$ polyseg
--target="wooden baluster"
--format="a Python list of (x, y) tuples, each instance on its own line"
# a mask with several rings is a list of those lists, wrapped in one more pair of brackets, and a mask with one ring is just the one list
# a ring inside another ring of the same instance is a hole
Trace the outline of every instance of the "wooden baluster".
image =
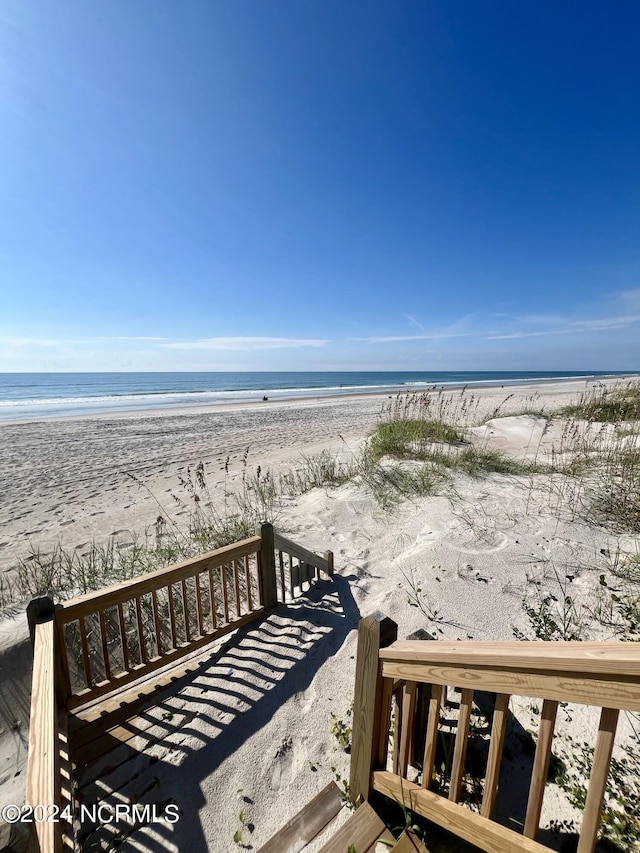
[(481, 810), (482, 817), (491, 818), (495, 805), (497, 793), (506, 727), (508, 716), (508, 707), (510, 698), (509, 694), (497, 694), (495, 704), (490, 741), (486, 775)]
[(111, 672), (107, 639), (107, 634), (105, 621), (104, 610), (99, 610), (99, 619), (101, 639), (104, 664), (105, 674), (105, 680), (111, 680)]
[(224, 615), (224, 620), (225, 624), (229, 624), (229, 613), (228, 592), (227, 587), (226, 566), (221, 566), (220, 569), (221, 573), (222, 587), (222, 599)]
[(244, 560), (245, 579), (246, 585), (247, 598), (247, 602), (248, 612), (252, 612), (253, 608), (251, 585), (251, 579), (250, 564), (249, 555), (245, 555)]
[(433, 780), (439, 723), (443, 694), (443, 685), (431, 685), (431, 697), (429, 703), (428, 719), (425, 740), (425, 748), (423, 764), (422, 788), (430, 789)]
[[(389, 744), (389, 725), (380, 725), (378, 733), (378, 740), (377, 749), (374, 748), (373, 758), (376, 766), (386, 770)], [(390, 722), (393, 692), (393, 680), (388, 678), (382, 680), (381, 700), (379, 710), (380, 720)]]
[(529, 838), (535, 839), (538, 829), (550, 759), (558, 705), (558, 701), (545, 700), (543, 704), (533, 767), (523, 835)]
[(282, 551), (278, 551), (278, 559), (280, 582), (281, 591), (282, 599), (282, 603), (286, 602), (286, 589), (285, 580), (284, 559), (284, 555)]
[(404, 693), (402, 707), (402, 721), (400, 731), (399, 758), (398, 762), (399, 770), (399, 776), (406, 777), (409, 760), (413, 730), (413, 720), (415, 711), (417, 682), (407, 682), (404, 687)]
[(170, 584), (167, 588), (169, 609), (170, 625), (172, 648), (175, 649), (178, 647), (176, 629), (175, 608), (173, 594), (173, 586)]
[(394, 686), (393, 697), (394, 718), (395, 722), (393, 738), (393, 746), (392, 761), (393, 773), (400, 775), (400, 745), (402, 733), (402, 716), (404, 693), (403, 688), (405, 683), (401, 682)]
[(473, 689), (466, 688), (462, 690), (459, 715), (455, 741), (452, 771), (449, 792), (449, 800), (457, 802), (459, 798), (463, 779), (465, 758), (467, 749), (470, 717), (472, 708)]
[(123, 668), (125, 672), (130, 671), (127, 635), (124, 616), (123, 606), (121, 602), (117, 604), (118, 610), (118, 616), (121, 638), (121, 642), (123, 662)]
[(617, 709), (602, 708), (587, 794), (577, 853), (593, 853), (595, 848), (611, 758), (619, 714)]
[(236, 615), (239, 619), (241, 616), (241, 598), (240, 594), (239, 571), (238, 560), (232, 560), (232, 567), (234, 582)]
[(188, 592), (186, 584), (186, 579), (181, 580), (181, 587), (183, 606), (183, 610), (185, 629), (185, 635), (187, 643), (191, 641), (191, 631), (189, 621), (189, 615)]
[(141, 659), (141, 663), (147, 663), (147, 657), (146, 646), (144, 638), (144, 631), (142, 617), (141, 601), (140, 596), (136, 596), (135, 601), (137, 626), (139, 641)]
[(87, 687), (90, 688), (93, 686), (93, 682), (90, 665), (88, 645), (85, 621), (85, 617), (80, 617), (79, 622), (81, 641), (82, 654), (85, 673), (85, 679)]
[(289, 555), (290, 566), (291, 586), (291, 594), (294, 599), (294, 592), (295, 588), (299, 588), (302, 592), (301, 581), (301, 575), (299, 562), (298, 560), (298, 565), (294, 564), (294, 559), (292, 555)]
[(210, 567), (208, 570), (211, 612), (212, 631), (215, 631), (217, 627), (217, 616), (216, 609), (217, 605), (215, 591), (215, 587), (213, 573), (213, 568)]
[(156, 642), (156, 647), (157, 655), (160, 656), (163, 654), (162, 638), (161, 633), (161, 625), (159, 613), (159, 606), (158, 602), (157, 591), (153, 589), (152, 594), (152, 602)]
[(200, 574), (196, 574), (195, 578), (196, 596), (196, 607), (197, 617), (199, 636), (204, 636), (204, 626), (202, 602), (202, 594), (200, 580)]
[(60, 651), (60, 657), (65, 688), (65, 696), (70, 696), (72, 692), (71, 688), (66, 634), (67, 624), (57, 623), (58, 641), (58, 647)]

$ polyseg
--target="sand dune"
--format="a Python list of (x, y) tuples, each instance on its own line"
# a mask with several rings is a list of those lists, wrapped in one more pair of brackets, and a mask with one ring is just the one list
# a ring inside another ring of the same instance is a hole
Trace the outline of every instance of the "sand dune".
[[(145, 789), (161, 799), (176, 798), (184, 817), (170, 828), (140, 828), (119, 849), (232, 851), (241, 809), (253, 830), (245, 829), (245, 842), (257, 848), (337, 773), (346, 775), (349, 760), (331, 732), (330, 713), (345, 721), (352, 696), (356, 627), (359, 617), (378, 609), (398, 621), (402, 638), (421, 628), (442, 638), (513, 639), (513, 630), (532, 631), (521, 601), (563, 577), (584, 620), (584, 636), (607, 637), (611, 631), (588, 619), (582, 608), (594, 603), (601, 573), (609, 571), (606, 554), (614, 552), (620, 540), (581, 516), (570, 491), (556, 488), (548, 475), (493, 475), (477, 479), (458, 473), (432, 496), (405, 501), (393, 512), (383, 511), (366, 488), (351, 481), (336, 489), (316, 489), (281, 506), (277, 525), (311, 549), (335, 551), (336, 580), (325, 583), (207, 655), (197, 674), (149, 720), (149, 729), (163, 738), (111, 775), (104, 767), (90, 789), (98, 800), (139, 796)], [(187, 465), (204, 460), (213, 482), (223, 484), (228, 455), (231, 475), (238, 483), (245, 447), (251, 464), (284, 468), (300, 456), (328, 448), (354, 453), (376, 422), (386, 397), (340, 400), (139, 417), (81, 419), (1, 426), (0, 476), (3, 491), (1, 565), (5, 572), (34, 545), (49, 549), (60, 539), (70, 548), (113, 535), (123, 540), (153, 523), (159, 511), (155, 498), (171, 506), (170, 494)], [(503, 389), (480, 390), (478, 416), (497, 414), (475, 430), (475, 440), (519, 458), (547, 458), (558, 434), (538, 415), (509, 415), (525, 408), (552, 409), (586, 386), (583, 382), (514, 389), (505, 406)], [(4, 767), (21, 768), (24, 753), (11, 728), (12, 718), (24, 712), (22, 699), (2, 704), (1, 800), (19, 795)], [(10, 653), (5, 642), (0, 661), (18, 696), (24, 696), (24, 643)], [(543, 824), (577, 817), (562, 793), (556, 790), (544, 800)], [(500, 799), (499, 810), (516, 809), (518, 768), (515, 759), (503, 765), (503, 788), (513, 796)], [(594, 725), (594, 715), (582, 708), (561, 715), (560, 730), (585, 732)], [(524, 701), (512, 707), (523, 730), (531, 727), (531, 710)], [(87, 835), (87, 850), (110, 840), (105, 827)], [(15, 626), (3, 623), (4, 636), (15, 636)], [(130, 478), (132, 472), (150, 491)]]

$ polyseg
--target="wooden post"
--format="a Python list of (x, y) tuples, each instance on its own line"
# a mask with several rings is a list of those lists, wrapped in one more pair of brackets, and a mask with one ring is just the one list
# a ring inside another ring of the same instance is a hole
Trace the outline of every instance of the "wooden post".
[(334, 553), (330, 550), (326, 550), (323, 555), (327, 562), (327, 571), (330, 578), (332, 578), (334, 573)]
[(261, 545), (259, 555), (259, 565), (263, 600), (262, 603), (264, 608), (268, 610), (274, 608), (277, 604), (276, 572), (275, 559), (274, 534), (273, 526), (267, 522), (261, 523), (257, 532), (261, 537)]
[(32, 647), (33, 650), (35, 639), (35, 627), (38, 622), (48, 621), (53, 618), (55, 607), (52, 596), (36, 596), (31, 598), (27, 606), (26, 611)]
[(358, 628), (358, 643), (355, 682), (350, 780), (350, 793), (355, 802), (368, 800), (371, 788), (371, 776), (378, 751), (379, 740), (388, 729), (390, 713), (390, 696), (388, 692), (383, 702), (383, 683), (379, 661), (379, 650), (397, 640), (397, 623), (378, 612), (360, 620)]

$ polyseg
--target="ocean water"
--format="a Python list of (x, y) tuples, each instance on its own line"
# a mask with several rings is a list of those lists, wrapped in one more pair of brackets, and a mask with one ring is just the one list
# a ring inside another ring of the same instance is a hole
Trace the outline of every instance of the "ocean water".
[(372, 372), (332, 372), (250, 372), (32, 373), (0, 373), (0, 421), (37, 419), (85, 414), (116, 413), (216, 404), (260, 401), (266, 396), (270, 401), (303, 398), (333, 397), (356, 393), (415, 391), (436, 387), (507, 385), (544, 379), (548, 380), (612, 376), (624, 374), (576, 372)]

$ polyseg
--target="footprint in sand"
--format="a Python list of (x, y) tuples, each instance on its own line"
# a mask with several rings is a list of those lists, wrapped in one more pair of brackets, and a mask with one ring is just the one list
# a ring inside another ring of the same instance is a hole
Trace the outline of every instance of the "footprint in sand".
[(276, 753), (274, 765), (271, 772), (271, 786), (273, 790), (277, 791), (284, 787), (287, 787), (293, 772), (293, 768), (295, 757), (295, 752), (292, 739), (289, 737), (282, 742)]
[(300, 707), (303, 714), (307, 714), (313, 706), (315, 699), (315, 692), (310, 688), (300, 693)]

